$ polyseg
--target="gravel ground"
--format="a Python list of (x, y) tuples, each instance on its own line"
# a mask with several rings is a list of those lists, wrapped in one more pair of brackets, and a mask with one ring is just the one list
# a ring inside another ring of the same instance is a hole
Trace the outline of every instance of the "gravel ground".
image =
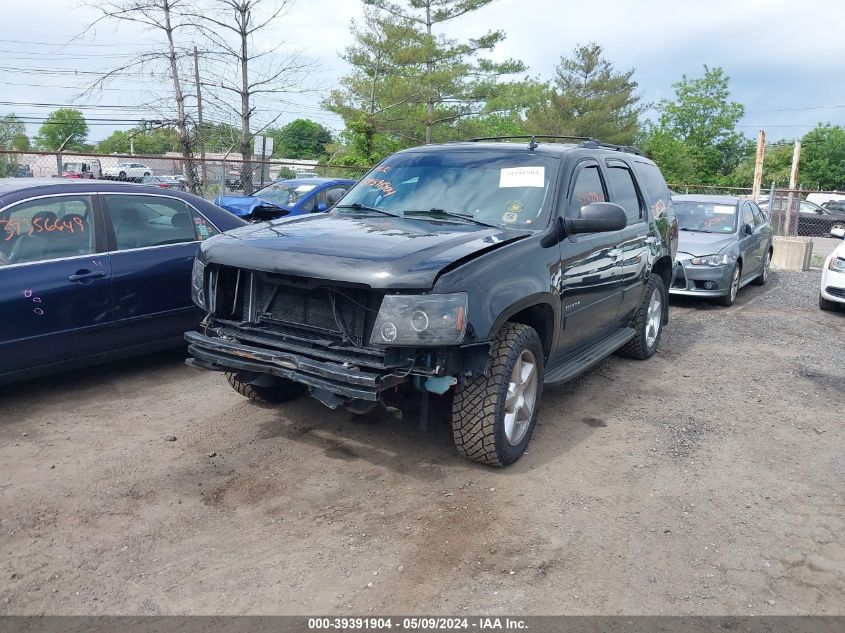
[(187, 370), (179, 353), (154, 356), (5, 388), (0, 393), (0, 614), (518, 613), (531, 614), (845, 614), (845, 463), (841, 363), (845, 313), (822, 313), (817, 306), (819, 272), (806, 273), (773, 273), (768, 286), (744, 288), (733, 308), (720, 308), (695, 300), (675, 300), (659, 354), (645, 363), (613, 357), (566, 386), (546, 390), (539, 426), (527, 455), (508, 470), (495, 470), (466, 463), (454, 453), (449, 428), (441, 415), (423, 435), (410, 417), (400, 421), (381, 414), (362, 420), (307, 399), (269, 410), (254, 406), (229, 389), (220, 375)]

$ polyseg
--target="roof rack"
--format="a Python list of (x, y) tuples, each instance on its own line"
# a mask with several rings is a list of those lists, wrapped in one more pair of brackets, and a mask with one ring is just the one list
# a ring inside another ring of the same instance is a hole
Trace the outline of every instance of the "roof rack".
[(501, 136), (480, 137), (469, 139), (470, 142), (493, 141), (522, 140), (529, 139), (528, 149), (533, 151), (538, 145), (535, 139), (555, 139), (581, 141), (579, 147), (590, 148), (601, 148), (641, 155), (640, 151), (637, 147), (616, 144), (606, 143), (592, 137), (561, 135), (523, 135)]

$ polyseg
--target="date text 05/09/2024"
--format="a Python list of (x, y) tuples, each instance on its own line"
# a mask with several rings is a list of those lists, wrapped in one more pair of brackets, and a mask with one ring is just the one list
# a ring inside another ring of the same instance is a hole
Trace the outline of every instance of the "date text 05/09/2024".
[(309, 618), (307, 625), (309, 630), (389, 630), (395, 628), (400, 630), (415, 631), (492, 630), (526, 630), (528, 627), (524, 619), (505, 617), (431, 617), (360, 617)]

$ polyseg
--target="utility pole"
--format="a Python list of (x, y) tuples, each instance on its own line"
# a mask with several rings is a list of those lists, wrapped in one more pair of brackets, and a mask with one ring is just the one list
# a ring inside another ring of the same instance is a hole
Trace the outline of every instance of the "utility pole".
[(204, 190), (207, 182), (207, 172), (205, 158), (205, 151), (203, 135), (203, 121), (202, 108), (201, 85), (198, 61), (198, 51), (195, 45), (193, 51), (194, 60), (195, 80), (198, 115), (197, 132), (197, 141), (199, 146), (201, 162), (202, 186)]
[(752, 194), (752, 201), (757, 202), (760, 194), (762, 180), (765, 149), (765, 130), (760, 130), (758, 134), (758, 140), (753, 181)]
[[(793, 230), (792, 221), (794, 213), (793, 207), (794, 201), (794, 191), (797, 185), (801, 145), (800, 141), (795, 141), (790, 178), (786, 214), (786, 223), (784, 229), (785, 235), (793, 235)], [(798, 204), (801, 204), (799, 199)], [(797, 234), (797, 230), (794, 232)]]

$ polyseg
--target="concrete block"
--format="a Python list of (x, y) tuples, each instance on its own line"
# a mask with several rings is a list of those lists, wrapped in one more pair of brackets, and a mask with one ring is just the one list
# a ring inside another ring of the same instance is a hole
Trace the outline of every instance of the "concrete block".
[(786, 270), (805, 271), (809, 270), (812, 259), (813, 242), (809, 239), (797, 237), (783, 237), (775, 236), (773, 239), (773, 256), (771, 264), (773, 268)]

